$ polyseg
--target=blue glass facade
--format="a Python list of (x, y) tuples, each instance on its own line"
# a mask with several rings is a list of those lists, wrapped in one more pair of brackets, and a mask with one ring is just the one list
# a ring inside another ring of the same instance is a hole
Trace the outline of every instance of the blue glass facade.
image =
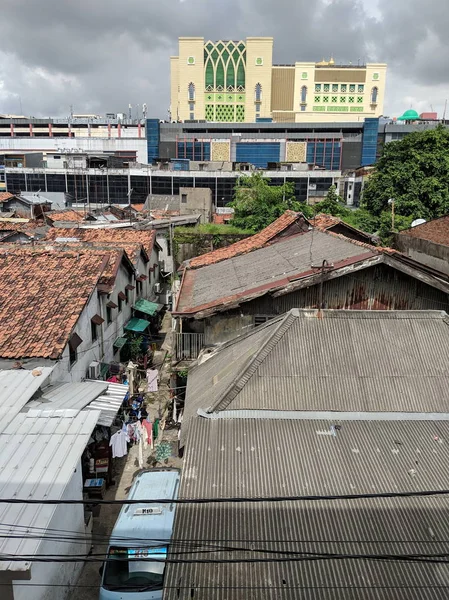
[(148, 164), (152, 164), (153, 160), (159, 157), (159, 150), (160, 128), (160, 124), (159, 119), (147, 119), (146, 122), (147, 153), (147, 158)]
[(236, 143), (236, 158), (237, 162), (246, 162), (251, 163), (257, 167), (266, 169), (268, 162), (280, 162), (280, 143), (266, 143), (262, 142), (252, 143)]
[(339, 170), (341, 162), (341, 143), (331, 140), (329, 141), (307, 141), (307, 162), (311, 164), (315, 164), (321, 167), (324, 167), (329, 170)]
[(361, 166), (367, 166), (376, 163), (377, 151), (379, 118), (366, 118), (364, 124), (362, 140), (362, 155)]
[(184, 141), (182, 142), (178, 142), (177, 147), (177, 158), (181, 158), (186, 159), (197, 161), (210, 161), (210, 142), (194, 142)]

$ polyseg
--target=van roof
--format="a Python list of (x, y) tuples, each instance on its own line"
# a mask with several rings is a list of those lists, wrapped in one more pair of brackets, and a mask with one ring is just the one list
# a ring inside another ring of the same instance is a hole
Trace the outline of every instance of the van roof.
[[(142, 502), (137, 504), (123, 505), (111, 536), (110, 546), (145, 547), (159, 545), (170, 540), (172, 532), (176, 504), (151, 504)], [(137, 476), (128, 495), (128, 499), (137, 500), (144, 499), (148, 500), (155, 499), (176, 499), (178, 495), (180, 476), (179, 469), (167, 469), (156, 469), (144, 471)], [(152, 514), (142, 514), (142, 509), (154, 508), (156, 512)]]

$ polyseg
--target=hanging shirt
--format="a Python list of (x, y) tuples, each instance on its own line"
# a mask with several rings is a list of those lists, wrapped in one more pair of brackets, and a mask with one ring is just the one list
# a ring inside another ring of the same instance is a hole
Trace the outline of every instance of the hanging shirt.
[(112, 454), (113, 458), (120, 458), (128, 454), (127, 447), (126, 434), (121, 430), (115, 433), (111, 438), (109, 444), (112, 449)]
[(147, 373), (148, 392), (157, 392), (158, 390), (158, 370), (156, 369), (148, 369), (146, 373)]

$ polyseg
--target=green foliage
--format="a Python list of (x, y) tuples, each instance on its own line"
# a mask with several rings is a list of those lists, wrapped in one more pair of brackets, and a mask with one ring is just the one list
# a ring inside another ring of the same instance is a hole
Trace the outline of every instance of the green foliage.
[(388, 210), (388, 200), (392, 197), (395, 201), (395, 213), (399, 215), (430, 219), (449, 213), (449, 130), (440, 126), (433, 130), (411, 133), (402, 140), (390, 143), (385, 145), (376, 169), (365, 185), (362, 198), (363, 206), (375, 216), (380, 217), (383, 212)]
[(197, 234), (202, 235), (229, 235), (233, 234), (242, 235), (253, 233), (251, 231), (234, 226), (230, 224), (224, 224), (204, 223), (206, 224), (201, 224), (194, 227), (177, 227), (174, 231), (175, 236), (179, 238), (183, 236), (183, 235), (190, 236)]
[(402, 216), (395, 213), (394, 224), (394, 228), (392, 231), (392, 215), (391, 210), (382, 212), (380, 217), (378, 234), (381, 240), (382, 246), (390, 246), (392, 242), (393, 233), (409, 228), (414, 218), (413, 216)]
[(235, 190), (234, 201), (229, 205), (234, 208), (234, 216), (232, 220), (232, 225), (239, 228), (249, 229), (253, 234), (267, 226), (289, 209), (296, 210), (299, 203), (295, 201), (294, 194), (294, 184), (290, 183), (286, 183), (280, 186), (269, 186), (269, 179), (263, 177), (258, 173), (253, 173), (252, 175), (239, 178)]
[(325, 198), (314, 206), (315, 212), (316, 214), (321, 213), (341, 217), (346, 217), (350, 215), (351, 211), (344, 206), (342, 198), (338, 195), (335, 186), (331, 186)]
[(143, 339), (142, 336), (135, 336), (133, 335), (130, 339), (128, 343), (130, 356), (131, 360), (135, 360), (142, 352), (141, 348)]
[(377, 232), (379, 228), (380, 222), (378, 217), (376, 217), (363, 208), (353, 210), (348, 210), (348, 214), (341, 217), (343, 221), (355, 228), (360, 230), (364, 232), (373, 234)]

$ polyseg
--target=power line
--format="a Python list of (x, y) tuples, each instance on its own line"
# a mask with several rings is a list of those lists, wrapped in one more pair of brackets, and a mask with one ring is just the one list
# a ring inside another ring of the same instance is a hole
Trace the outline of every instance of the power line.
[(134, 499), (114, 500), (94, 499), (96, 500), (62, 499), (35, 499), (25, 498), (21, 499), (17, 498), (0, 498), (0, 504), (77, 505), (123, 505), (146, 504), (177, 504), (181, 505), (243, 503), (282, 502), (288, 502), (346, 500), (373, 499), (398, 498), (416, 498), (423, 497), (444, 496), (449, 495), (449, 490), (422, 490), (424, 491), (371, 493), (332, 495), (279, 496), (271, 497), (236, 497), (214, 498), (186, 498)]

